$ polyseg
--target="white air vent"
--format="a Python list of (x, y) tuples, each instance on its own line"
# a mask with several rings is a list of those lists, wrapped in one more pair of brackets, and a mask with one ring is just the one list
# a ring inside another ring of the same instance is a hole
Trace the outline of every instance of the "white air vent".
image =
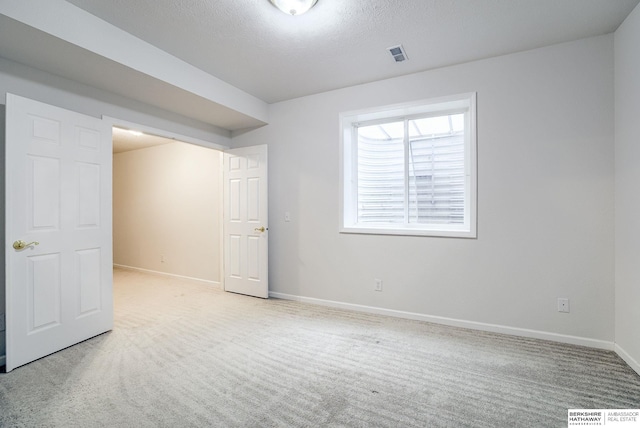
[(388, 48), (388, 50), (396, 62), (401, 62), (407, 60), (408, 58), (404, 49), (401, 44), (393, 47)]

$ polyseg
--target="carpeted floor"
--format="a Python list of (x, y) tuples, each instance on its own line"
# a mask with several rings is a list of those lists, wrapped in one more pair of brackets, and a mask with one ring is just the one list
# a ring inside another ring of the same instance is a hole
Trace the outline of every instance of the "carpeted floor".
[(346, 311), (274, 299), (264, 300), (225, 293), (200, 284), (121, 270), (114, 271), (116, 320), (115, 330), (0, 376), (0, 427), (558, 427), (566, 427), (568, 408), (640, 408), (640, 377), (612, 352)]

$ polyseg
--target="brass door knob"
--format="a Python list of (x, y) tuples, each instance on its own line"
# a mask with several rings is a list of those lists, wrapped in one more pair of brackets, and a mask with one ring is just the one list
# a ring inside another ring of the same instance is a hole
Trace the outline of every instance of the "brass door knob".
[(267, 229), (263, 226), (264, 227), (256, 228), (253, 230), (256, 232), (262, 232), (262, 233), (266, 231)]
[(28, 243), (22, 240), (18, 240), (13, 243), (13, 248), (17, 250), (21, 250), (27, 247), (34, 245), (39, 245), (39, 242), (35, 241)]

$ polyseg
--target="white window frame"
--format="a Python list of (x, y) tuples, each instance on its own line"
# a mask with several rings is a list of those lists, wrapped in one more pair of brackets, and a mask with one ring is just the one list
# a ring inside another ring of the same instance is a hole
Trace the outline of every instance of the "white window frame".
[[(476, 92), (468, 93), (401, 104), (380, 107), (364, 110), (340, 113), (340, 186), (341, 192), (339, 205), (340, 209), (340, 233), (396, 235), (473, 238), (477, 238), (477, 154), (476, 109)], [(444, 225), (408, 223), (400, 224), (385, 223), (361, 225), (357, 223), (357, 138), (356, 125), (363, 122), (384, 121), (407, 117), (442, 113), (447, 114), (452, 111), (465, 112), (465, 203), (463, 224), (452, 224)]]

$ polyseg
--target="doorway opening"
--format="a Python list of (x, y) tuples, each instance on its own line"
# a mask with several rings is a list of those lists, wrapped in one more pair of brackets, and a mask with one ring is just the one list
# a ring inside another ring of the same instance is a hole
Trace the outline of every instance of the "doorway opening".
[(113, 250), (115, 267), (141, 271), (195, 280), (221, 288), (223, 279), (222, 191), (222, 151), (131, 129), (113, 126)]

